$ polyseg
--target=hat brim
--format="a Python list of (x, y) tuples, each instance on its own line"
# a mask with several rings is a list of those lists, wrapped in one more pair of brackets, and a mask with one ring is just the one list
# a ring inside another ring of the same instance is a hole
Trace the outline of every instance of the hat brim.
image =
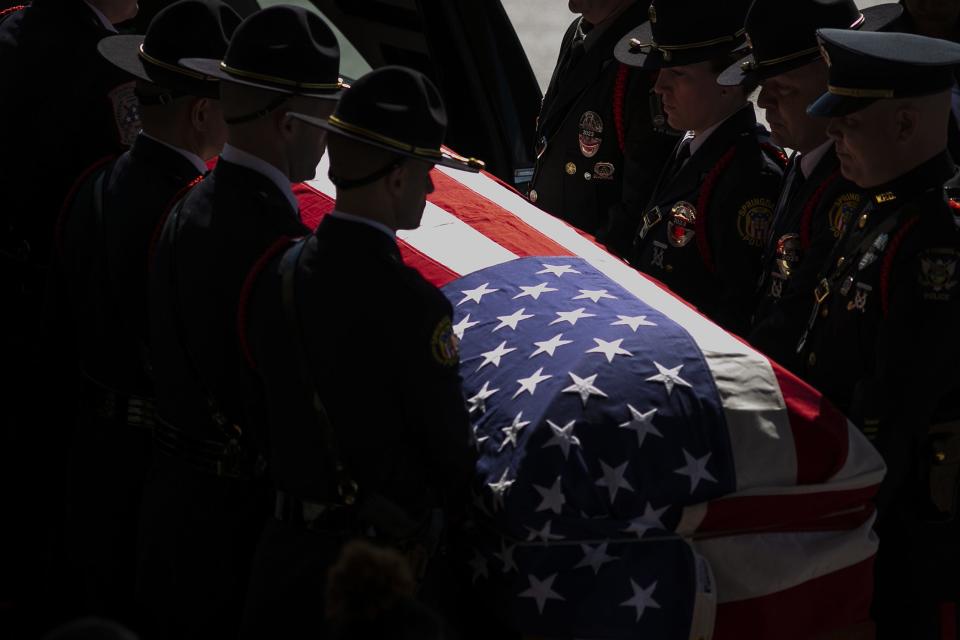
[[(739, 60), (723, 71), (717, 79), (718, 84), (725, 86), (734, 86), (757, 83), (804, 66), (821, 57), (817, 51), (809, 55), (760, 68), (755, 67), (749, 70), (744, 70), (744, 63), (748, 62), (755, 63), (755, 57), (750, 54)], [(866, 8), (861, 11), (865, 20), (857, 30), (861, 31), (881, 31), (900, 18), (903, 12), (903, 6), (896, 3), (889, 3)]]
[(643, 43), (652, 43), (652, 23), (647, 21), (625, 35), (617, 44), (614, 50), (614, 56), (620, 62), (628, 66), (651, 70), (694, 64), (706, 61), (734, 50), (742, 46), (743, 40), (739, 38), (735, 40), (716, 45), (671, 51), (667, 55), (661, 49), (646, 48), (642, 50), (634, 51), (630, 44), (633, 39)]
[(153, 81), (146, 70), (139, 55), (139, 50), (144, 40), (144, 35), (112, 35), (101, 39), (97, 44), (97, 48), (101, 56), (120, 69), (142, 80)]
[(297, 95), (314, 98), (337, 100), (343, 92), (343, 88), (319, 90), (305, 90), (282, 86), (252, 79), (243, 78), (230, 74), (221, 68), (221, 60), (217, 60), (205, 58), (184, 58), (178, 63), (187, 68), (219, 80), (262, 89), (289, 95)]
[(404, 150), (348, 130), (331, 123), (326, 119), (290, 111), (287, 115), (349, 139), (353, 140), (392, 152), (398, 155), (409, 157), (436, 165), (476, 173), (485, 167), (481, 161), (459, 157), (441, 148), (440, 156), (424, 155)]
[(875, 98), (861, 98), (841, 96), (827, 92), (823, 94), (807, 108), (807, 112), (810, 116), (817, 117), (840, 117), (854, 113), (867, 107), (878, 100)]

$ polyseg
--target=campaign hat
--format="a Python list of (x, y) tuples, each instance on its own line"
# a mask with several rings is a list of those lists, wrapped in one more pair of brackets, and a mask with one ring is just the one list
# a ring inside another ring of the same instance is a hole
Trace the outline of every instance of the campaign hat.
[(145, 35), (114, 35), (103, 38), (98, 44), (99, 53), (114, 65), (137, 78), (150, 82), (172, 93), (164, 95), (193, 95), (212, 98), (219, 97), (219, 85), (216, 78), (182, 65), (179, 61), (186, 57), (202, 57), (221, 58), (226, 51), (232, 35), (241, 22), (241, 17), (228, 5), (218, 0), (180, 0), (159, 11), (149, 25)]
[(747, 14), (745, 26), (749, 54), (719, 75), (718, 83), (725, 86), (757, 83), (800, 67), (821, 58), (815, 31), (822, 28), (850, 29), (864, 31), (879, 31), (891, 26), (901, 15), (904, 7), (895, 3), (882, 4), (860, 10), (852, 0), (754, 0)]
[(332, 99), (337, 99), (345, 86), (339, 74), (340, 48), (334, 32), (321, 17), (303, 8), (289, 5), (276, 5), (253, 13), (239, 25), (222, 59), (188, 58), (181, 60), (181, 64), (191, 69), (224, 81), (268, 90), (280, 94)]
[(391, 151), (401, 156), (410, 157), (446, 167), (476, 172), (483, 168), (483, 161), (458, 156), (442, 148), (448, 120), (442, 97), (433, 82), (421, 72), (401, 66), (385, 66), (365, 74), (344, 92), (332, 115), (327, 119), (294, 112), (288, 115), (352, 140)]
[(822, 29), (817, 32), (823, 57), (829, 68), (828, 90), (807, 108), (810, 115), (825, 117), (843, 116), (860, 111), (878, 100), (917, 97), (949, 91), (955, 84), (955, 72), (960, 63), (960, 43), (912, 34), (887, 32), (866, 32), (831, 29)]

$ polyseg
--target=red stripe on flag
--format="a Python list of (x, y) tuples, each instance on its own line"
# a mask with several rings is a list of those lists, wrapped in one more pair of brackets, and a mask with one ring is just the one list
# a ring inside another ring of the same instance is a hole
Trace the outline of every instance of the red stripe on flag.
[(743, 601), (725, 603), (718, 605), (714, 640), (742, 640), (746, 638), (776, 638), (780, 640), (808, 640), (812, 638), (838, 637), (858, 637), (853, 635), (835, 634), (869, 626), (869, 612), (873, 591), (873, 557), (857, 564), (808, 581), (794, 587), (768, 595)]
[(512, 212), (502, 207), (440, 171), (435, 170), (430, 174), (436, 190), (428, 196), (429, 202), (445, 210), (506, 249), (521, 257), (536, 256), (568, 256), (573, 255), (570, 251), (533, 227), (524, 222)]
[[(306, 183), (298, 183), (293, 185), (293, 191), (299, 202), (301, 219), (304, 224), (313, 230), (317, 227), (324, 216), (333, 211), (335, 204), (334, 199)], [(424, 278), (436, 286), (441, 287), (461, 276), (419, 250), (398, 239), (398, 244), (405, 264), (418, 270)]]
[(828, 400), (807, 384), (771, 360), (774, 372), (785, 401), (795, 445), (797, 464), (797, 485), (825, 483), (841, 469), (847, 460), (849, 440), (847, 420)]
[(788, 531), (814, 531), (856, 529), (872, 516), (874, 510), (870, 501), (877, 492), (877, 484), (867, 487), (845, 491), (828, 491), (797, 495), (784, 494), (764, 496), (750, 496), (717, 499), (708, 505), (707, 512), (697, 530), (697, 537), (709, 537), (726, 535), (732, 532), (761, 531), (765, 532)]

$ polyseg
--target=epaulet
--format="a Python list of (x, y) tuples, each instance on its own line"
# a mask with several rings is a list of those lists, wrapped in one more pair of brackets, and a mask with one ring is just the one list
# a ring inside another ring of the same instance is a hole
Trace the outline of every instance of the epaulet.
[(195, 178), (177, 192), (167, 205), (163, 213), (160, 217), (151, 235), (147, 253), (147, 266), (148, 272), (152, 272), (155, 257), (158, 244), (167, 220), (176, 204), (183, 199), (189, 191), (203, 180), (204, 176), (202, 175)]
[(915, 215), (908, 220), (903, 225), (897, 232), (890, 243), (885, 254), (881, 270), (880, 282), (881, 290), (881, 303), (882, 313), (884, 317), (887, 315), (889, 304), (889, 284), (893, 266), (896, 256), (905, 239), (920, 220), (920, 216)]
[(630, 71), (630, 67), (622, 63), (619, 63), (615, 80), (613, 95), (613, 113), (615, 129), (617, 140), (621, 154), (625, 153), (625, 137), (624, 114), (626, 95), (626, 89)]
[(92, 175), (117, 158), (117, 154), (112, 154), (97, 160), (81, 172), (70, 188), (60, 208), (54, 228), (54, 246), (58, 257), (62, 260), (64, 256), (64, 232), (68, 218), (76, 197), (83, 186)]
[(800, 239), (802, 249), (807, 250), (811, 244), (811, 231), (813, 215), (815, 211), (819, 206), (827, 190), (841, 175), (841, 171), (838, 167), (834, 172), (823, 181), (805, 205), (800, 222)]
[(14, 13), (21, 10), (25, 9), (28, 5), (15, 5), (2, 10), (0, 10), (0, 22), (1, 22)]
[(715, 271), (715, 266), (712, 259), (712, 253), (706, 231), (707, 213), (710, 200), (718, 180), (734, 159), (738, 145), (734, 145), (725, 153), (709, 172), (702, 183), (699, 193), (697, 205), (697, 213), (695, 223), (695, 235), (701, 257), (706, 267), (711, 273)]
[(248, 310), (252, 294), (257, 281), (268, 265), (275, 258), (301, 239), (287, 236), (281, 236), (258, 258), (246, 275), (241, 291), (237, 309), (236, 327), (240, 348), (246, 362), (251, 370), (256, 370), (256, 363), (247, 336), (248, 316)]
[(767, 153), (767, 155), (776, 160), (780, 163), (782, 169), (785, 169), (789, 163), (789, 159), (785, 152), (779, 147), (767, 142), (760, 142), (761, 149)]

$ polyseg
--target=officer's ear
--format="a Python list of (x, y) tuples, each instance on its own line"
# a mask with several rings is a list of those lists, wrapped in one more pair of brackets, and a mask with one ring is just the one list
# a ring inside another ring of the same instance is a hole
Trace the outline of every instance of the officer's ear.
[(201, 131), (205, 131), (209, 128), (212, 115), (210, 112), (210, 102), (209, 98), (199, 97), (192, 100), (189, 113), (192, 126), (195, 130)]
[(920, 109), (913, 102), (905, 102), (896, 108), (894, 115), (894, 133), (896, 141), (902, 143), (908, 143), (916, 136), (921, 123), (922, 115)]

